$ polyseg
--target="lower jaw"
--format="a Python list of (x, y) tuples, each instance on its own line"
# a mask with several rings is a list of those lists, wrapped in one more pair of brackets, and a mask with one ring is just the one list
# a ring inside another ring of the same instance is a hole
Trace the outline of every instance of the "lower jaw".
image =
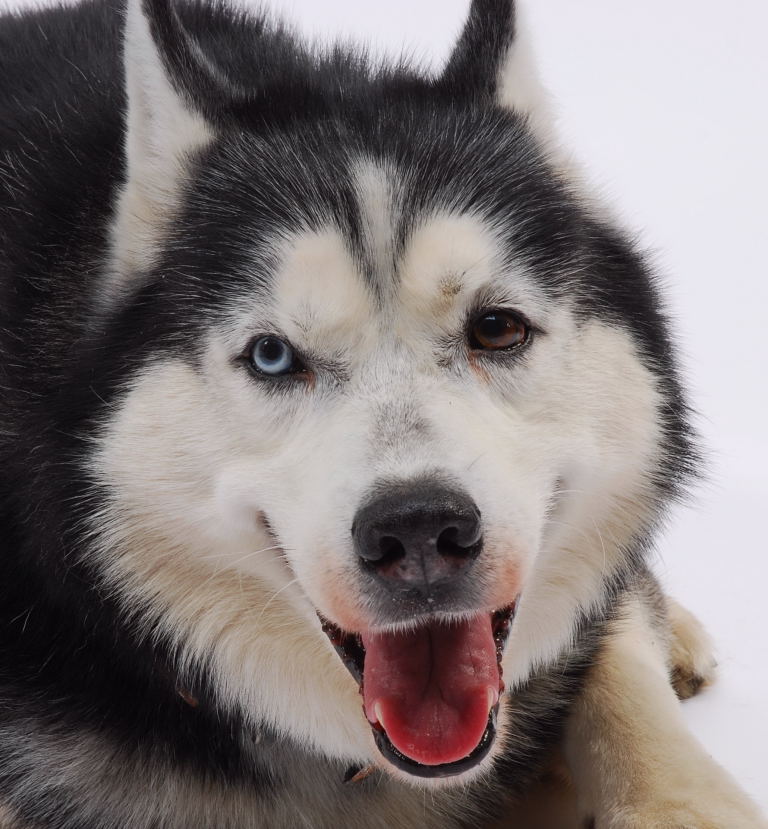
[(469, 772), (479, 764), (487, 757), (493, 746), (496, 738), (496, 721), (499, 704), (497, 703), (490, 712), (487, 727), (477, 747), (466, 757), (460, 760), (439, 765), (425, 765), (407, 757), (395, 748), (383, 728), (378, 725), (372, 727), (376, 744), (382, 756), (395, 768), (412, 776), (427, 779), (440, 779), (458, 776)]

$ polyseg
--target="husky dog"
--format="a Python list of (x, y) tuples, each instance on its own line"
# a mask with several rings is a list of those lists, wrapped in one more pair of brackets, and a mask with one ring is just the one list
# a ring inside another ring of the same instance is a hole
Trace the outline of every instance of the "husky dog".
[(586, 195), (558, 145), (512, 0), (476, 0), (445, 70), (433, 77), (407, 65), (374, 65), (359, 52), (311, 49), (267, 19), (219, 4), (91, 1), (0, 18), (0, 824), (7, 829), (245, 829), (249, 827), (529, 827), (521, 811), (558, 752), (570, 772), (575, 800), (545, 827), (746, 827), (765, 826), (752, 803), (685, 730), (676, 700), (711, 678), (711, 649), (696, 620), (662, 595), (644, 563), (655, 529), (696, 466), (694, 442), (655, 285), (641, 254)]

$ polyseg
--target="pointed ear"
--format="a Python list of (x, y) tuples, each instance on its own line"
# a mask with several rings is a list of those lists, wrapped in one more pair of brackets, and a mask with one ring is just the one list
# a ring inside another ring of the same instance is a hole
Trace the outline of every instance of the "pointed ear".
[(176, 207), (179, 188), (184, 178), (190, 156), (213, 139), (213, 125), (203, 114), (205, 96), (213, 79), (213, 72), (181, 23), (169, 0), (128, 0), (125, 19), (124, 42), (124, 59), (127, 107), (124, 142), (126, 167), (124, 184), (118, 199), (113, 227), (113, 263), (117, 281), (138, 270), (144, 270), (151, 264), (154, 250)]
[(518, 0), (473, 0), (465, 26), (442, 77), (442, 83), (478, 101), (491, 101), (525, 115), (535, 135), (549, 145), (553, 139), (554, 120), (550, 107), (548, 95), (540, 80), (532, 48)]

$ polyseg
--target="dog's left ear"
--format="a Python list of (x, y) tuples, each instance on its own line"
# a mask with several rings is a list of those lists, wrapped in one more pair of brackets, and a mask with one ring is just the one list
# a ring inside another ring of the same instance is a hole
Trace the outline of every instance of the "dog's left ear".
[(203, 52), (199, 44), (185, 28), (171, 0), (127, 0), (123, 43), (124, 53), (126, 112), (125, 135), (125, 181), (117, 202), (112, 232), (112, 284), (105, 286), (104, 295), (109, 299), (131, 288), (135, 276), (151, 266), (157, 242), (172, 219), (178, 194), (195, 153), (208, 144), (214, 135), (218, 108), (226, 107), (234, 93), (225, 76)]
[(472, 0), (466, 25), (440, 79), (445, 87), (480, 104), (493, 103), (518, 112), (526, 117), (535, 134), (548, 144), (553, 140), (553, 120), (548, 95), (540, 80), (532, 48), (518, 0)]

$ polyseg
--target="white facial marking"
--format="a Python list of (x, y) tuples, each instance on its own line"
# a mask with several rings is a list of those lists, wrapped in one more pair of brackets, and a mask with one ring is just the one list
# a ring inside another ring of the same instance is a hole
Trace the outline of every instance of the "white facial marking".
[[(95, 548), (106, 580), (119, 590), (128, 613), (143, 608), (139, 622), (148, 635), (161, 631), (182, 647), (183, 661), (191, 665), (198, 660), (212, 664), (222, 704), (239, 706), (257, 724), (263, 720), (281, 732), (291, 733), (315, 749), (352, 760), (367, 759), (373, 755), (372, 737), (360, 707), (357, 687), (327, 643), (315, 615), (291, 577), (272, 538), (258, 524), (255, 509), (250, 529), (242, 515), (236, 528), (226, 525), (227, 512), (221, 510), (221, 472), (242, 462), (252, 424), (241, 422), (239, 432), (225, 421), (206, 385), (206, 379), (182, 364), (168, 360), (137, 377), (117, 417), (107, 425), (93, 462), (93, 474), (115, 493), (115, 499), (96, 520), (102, 529)], [(265, 488), (264, 473), (257, 443), (250, 446), (252, 483)]]
[(397, 178), (397, 174), (394, 168), (370, 159), (365, 159), (358, 162), (353, 168), (352, 176), (363, 226), (364, 244), (370, 256), (370, 265), (376, 272), (371, 275), (380, 287), (391, 286), (394, 276), (394, 218)]
[(649, 475), (659, 461), (660, 426), (657, 413), (662, 401), (651, 373), (643, 366), (627, 333), (603, 323), (593, 322), (583, 327), (569, 360), (561, 368), (546, 405), (553, 417), (553, 432), (560, 440), (564, 491), (556, 495), (559, 505), (547, 521), (537, 564), (525, 586), (519, 614), (512, 631), (505, 661), (505, 675), (513, 685), (526, 679), (533, 665), (546, 663), (567, 647), (580, 611), (594, 607), (602, 594), (602, 579), (620, 563), (626, 545), (649, 518), (652, 508)]
[(478, 218), (467, 215), (444, 214), (431, 217), (415, 230), (408, 242), (400, 269), (400, 296), (403, 307), (412, 315), (422, 315), (431, 321), (446, 315), (450, 317), (456, 314), (456, 309), (463, 309), (474, 293), (498, 275), (499, 244), (485, 223)]
[(371, 298), (360, 275), (357, 267), (338, 230), (330, 228), (317, 233), (305, 232), (292, 239), (286, 244), (281, 266), (272, 291), (274, 317), (281, 330), (301, 342), (307, 342), (328, 355), (348, 347), (359, 339), (365, 339), (373, 324)]

